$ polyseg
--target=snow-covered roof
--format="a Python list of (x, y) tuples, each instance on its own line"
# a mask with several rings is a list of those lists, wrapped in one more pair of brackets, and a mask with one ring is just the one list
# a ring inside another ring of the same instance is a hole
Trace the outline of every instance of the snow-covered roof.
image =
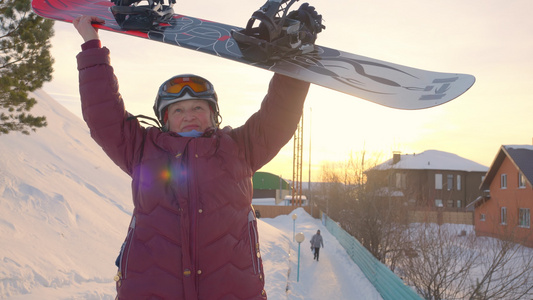
[(507, 149), (520, 149), (529, 150), (533, 151), (533, 145), (505, 145), (503, 146)]
[(274, 198), (253, 198), (252, 201), (252, 205), (276, 205), (276, 199)]
[(455, 154), (436, 150), (427, 150), (418, 154), (400, 154), (400, 160), (394, 164), (392, 158), (374, 168), (376, 170), (401, 169), (432, 170), (448, 170), (474, 172), (486, 172), (489, 168), (473, 161), (463, 158)]

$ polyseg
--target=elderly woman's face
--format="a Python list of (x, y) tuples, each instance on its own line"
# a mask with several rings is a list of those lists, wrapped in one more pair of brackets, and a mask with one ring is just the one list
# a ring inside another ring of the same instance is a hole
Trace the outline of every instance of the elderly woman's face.
[(188, 132), (194, 130), (199, 132), (203, 132), (207, 129), (214, 126), (212, 116), (212, 112), (208, 103), (206, 100), (183, 100), (169, 105), (168, 110), (168, 126), (170, 131), (179, 133), (180, 132)]

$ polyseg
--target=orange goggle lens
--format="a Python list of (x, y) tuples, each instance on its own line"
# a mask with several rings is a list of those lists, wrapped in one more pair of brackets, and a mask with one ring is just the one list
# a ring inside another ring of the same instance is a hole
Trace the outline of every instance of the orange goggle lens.
[(175, 78), (166, 83), (165, 92), (172, 94), (181, 94), (186, 86), (187, 87), (196, 93), (213, 92), (213, 89), (211, 85), (203, 79), (195, 77), (178, 77), (180, 78)]

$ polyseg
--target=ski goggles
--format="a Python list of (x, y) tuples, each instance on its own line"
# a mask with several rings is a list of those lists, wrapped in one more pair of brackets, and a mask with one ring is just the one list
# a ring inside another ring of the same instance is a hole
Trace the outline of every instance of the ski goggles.
[(216, 102), (216, 94), (213, 86), (210, 82), (203, 78), (198, 76), (188, 76), (180, 75), (170, 79), (162, 85), (159, 92), (159, 95), (163, 100), (179, 98), (183, 97), (187, 93), (191, 96), (197, 98), (214, 98)]

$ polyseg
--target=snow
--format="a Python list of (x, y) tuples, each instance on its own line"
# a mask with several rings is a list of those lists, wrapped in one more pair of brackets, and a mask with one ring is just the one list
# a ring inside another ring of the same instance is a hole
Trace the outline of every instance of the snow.
[[(131, 208), (129, 178), (110, 161), (90, 137), (86, 124), (41, 91), (33, 96), (39, 100), (32, 114), (47, 116), (48, 127), (28, 136), (16, 133), (0, 136), (0, 235), (2, 239), (0, 250), (0, 298), (22, 294), (47, 295), (37, 287), (48, 287), (48, 291), (69, 290), (65, 294), (72, 294), (72, 287), (79, 286), (110, 284), (115, 271), (111, 258), (118, 253), (128, 225)], [(49, 299), (61, 299), (52, 294)], [(88, 299), (92, 291), (86, 291)]]
[(395, 164), (392, 164), (392, 159), (386, 161), (375, 168), (382, 170), (393, 168), (394, 169), (414, 169), (437, 170), (448, 170), (474, 172), (486, 172), (489, 168), (473, 161), (463, 158), (455, 154), (436, 150), (427, 150), (418, 154), (401, 154), (401, 160)]
[(252, 205), (276, 205), (276, 199), (274, 198), (254, 198), (252, 201)]
[[(130, 178), (111, 162), (90, 137), (89, 132), (82, 120), (75, 116), (42, 91), (37, 91), (32, 96), (39, 100), (31, 114), (47, 116), (48, 126), (28, 136), (17, 133), (0, 136), (0, 238), (2, 242), (0, 249), (0, 299), (26, 300), (31, 299), (115, 299), (115, 290), (113, 278), (116, 272), (114, 262), (126, 233), (132, 211), (130, 183)], [(296, 231), (304, 233), (305, 239), (300, 250), (300, 264), (298, 281), (298, 244), (292, 240), (293, 230), (292, 214), (271, 219), (259, 219), (259, 225), (261, 247), (266, 279), (266, 289), (270, 299), (381, 299), (378, 293), (319, 220), (313, 219), (303, 209), (297, 209)], [(308, 242), (317, 229), (321, 229), (325, 242), (319, 262), (313, 261)]]
[(510, 149), (521, 149), (533, 151), (533, 145), (504, 145), (505, 148)]

